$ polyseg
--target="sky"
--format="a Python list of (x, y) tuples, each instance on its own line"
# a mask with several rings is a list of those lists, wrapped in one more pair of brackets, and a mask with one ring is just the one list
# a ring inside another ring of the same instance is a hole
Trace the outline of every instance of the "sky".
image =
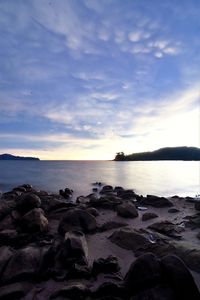
[(113, 159), (116, 153), (122, 151), (128, 154), (136, 152), (155, 150), (162, 147), (187, 146), (200, 147), (200, 0), (192, 0), (83, 0), (0, 0), (0, 152), (26, 156), (36, 156), (42, 159), (59, 159), (96, 160)]

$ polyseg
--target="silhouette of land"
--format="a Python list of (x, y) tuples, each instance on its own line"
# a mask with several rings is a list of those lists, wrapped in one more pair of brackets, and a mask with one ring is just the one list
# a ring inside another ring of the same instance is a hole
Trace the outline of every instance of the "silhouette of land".
[(195, 147), (165, 147), (167, 148), (163, 148), (150, 152), (133, 153), (133, 154), (126, 155), (122, 152), (118, 152), (115, 157), (114, 161), (144, 161), (165, 160), (174, 160), (195, 161), (199, 161), (200, 159), (200, 149)]
[(39, 160), (39, 158), (33, 157), (26, 157), (16, 156), (9, 154), (1, 154), (0, 156), (0, 160)]

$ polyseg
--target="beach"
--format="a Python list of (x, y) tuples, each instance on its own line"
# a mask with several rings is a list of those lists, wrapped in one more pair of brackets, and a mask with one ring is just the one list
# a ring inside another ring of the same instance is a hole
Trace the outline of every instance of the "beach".
[(91, 189), (91, 194), (73, 198), (73, 191), (68, 187), (60, 190), (58, 194), (52, 194), (45, 191), (38, 190), (27, 184), (22, 185), (2, 194), (0, 202), (0, 237), (1, 283), (0, 299), (33, 299), (37, 300), (46, 299), (124, 299), (140, 300), (147, 299), (200, 299), (200, 203), (197, 198), (173, 196), (168, 198), (151, 195), (139, 195), (130, 189), (125, 189), (120, 186), (114, 187), (96, 182)]

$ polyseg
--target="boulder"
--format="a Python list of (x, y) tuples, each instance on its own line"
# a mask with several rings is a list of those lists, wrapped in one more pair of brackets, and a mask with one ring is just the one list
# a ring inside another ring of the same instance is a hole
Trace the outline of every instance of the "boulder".
[(21, 220), (21, 226), (23, 230), (23, 231), (32, 233), (39, 232), (44, 232), (48, 231), (49, 226), (47, 225), (49, 224), (47, 219), (44, 215), (44, 213), (42, 209), (40, 208), (35, 208), (25, 214)]
[(100, 194), (106, 194), (112, 192), (113, 192), (113, 187), (110, 185), (106, 185), (104, 186), (103, 186), (100, 192)]
[(85, 236), (82, 232), (74, 231), (70, 232), (66, 232), (65, 235), (60, 256), (60, 257), (64, 264), (69, 265), (69, 264), (81, 261), (86, 261), (86, 260), (88, 256), (88, 248)]
[(151, 243), (146, 237), (132, 229), (128, 228), (123, 228), (115, 231), (109, 238), (111, 241), (119, 246), (128, 250), (133, 250), (134, 252), (144, 248), (147, 248)]
[(27, 193), (23, 194), (16, 199), (17, 208), (19, 212), (23, 215), (25, 214), (31, 210), (35, 208), (39, 208), (41, 205), (41, 199), (36, 194), (30, 193)]
[(120, 268), (117, 257), (111, 255), (106, 258), (99, 258), (99, 259), (94, 261), (93, 264), (92, 272), (96, 275), (100, 273), (114, 273), (119, 271), (120, 269)]
[(181, 259), (174, 255), (168, 255), (170, 256), (166, 256), (161, 260), (161, 264), (163, 272), (163, 273), (167, 281), (170, 285), (174, 291), (176, 299), (189, 299), (196, 300), (200, 299), (200, 293), (189, 270)]
[(117, 206), (117, 214), (122, 217), (127, 218), (134, 218), (138, 216), (138, 212), (135, 206), (133, 206), (135, 205), (129, 202), (127, 202)]
[(59, 194), (66, 199), (70, 198), (71, 196), (72, 198), (73, 192), (74, 191), (68, 188), (66, 188), (63, 190), (59, 190)]
[[(107, 280), (99, 285), (97, 289), (92, 293), (93, 298), (91, 299), (106, 300), (116, 300), (121, 299), (122, 296), (123, 298), (123, 300), (126, 293), (126, 292), (123, 287), (120, 283), (116, 282), (110, 280), (110, 281)], [(121, 298), (118, 298), (119, 297)]]
[(165, 207), (169, 207), (173, 206), (173, 203), (168, 200), (167, 198), (155, 196), (153, 195), (147, 195), (146, 199), (144, 196), (141, 200), (140, 203), (140, 204), (144, 205), (148, 205), (154, 207), (160, 208)]
[(0, 246), (0, 282), (1, 280), (2, 274), (7, 264), (12, 257), (13, 256), (13, 252), (12, 248), (6, 246), (2, 246), (1, 248)]
[(159, 284), (162, 280), (161, 281), (162, 273), (160, 263), (156, 256), (151, 253), (147, 253), (145, 254), (140, 256), (136, 261), (132, 263), (126, 275), (125, 276), (124, 281), (126, 289), (129, 294), (136, 294), (141, 291), (152, 288), (153, 287)]
[(96, 209), (92, 207), (90, 207), (85, 210), (90, 213), (92, 215), (96, 217), (99, 216), (99, 211)]
[(97, 227), (97, 223), (95, 217), (86, 211), (85, 210), (74, 208), (76, 209), (71, 209), (66, 212), (60, 222), (58, 228), (58, 232), (62, 235), (69, 231), (81, 231), (85, 233), (93, 232), (95, 231)]
[(90, 293), (89, 287), (88, 289), (87, 286), (82, 283), (78, 282), (74, 282), (76, 283), (68, 283), (67, 286), (64, 287), (59, 289), (53, 293), (50, 297), (50, 299), (62, 299), (58, 297), (64, 297), (63, 299), (77, 299), (84, 300)]
[(4, 283), (15, 282), (24, 280), (35, 279), (39, 277), (41, 269), (42, 261), (43, 256), (45, 251), (43, 248), (31, 246), (27, 246), (27, 247), (20, 249), (16, 251), (15, 252), (9, 260), (1, 278), (2, 282)]
[(168, 221), (162, 221), (154, 223), (147, 227), (155, 231), (165, 235), (171, 237), (178, 239), (182, 239), (181, 238), (180, 232), (184, 231), (184, 228), (179, 227), (176, 225)]
[(10, 245), (10, 246), (14, 245), (18, 237), (18, 234), (16, 230), (14, 229), (7, 229), (0, 231), (0, 245)]
[(5, 286), (1, 286), (0, 293), (0, 299), (3, 300), (19, 300), (23, 298), (28, 291), (28, 286), (27, 284), (17, 283), (13, 283), (15, 284), (10, 284)]
[(98, 227), (98, 231), (101, 232), (103, 232), (109, 230), (118, 228), (128, 226), (128, 225), (129, 224), (120, 222), (112, 221), (107, 221), (107, 222)]
[(142, 217), (142, 221), (146, 221), (154, 218), (157, 218), (159, 216), (156, 214), (151, 212), (147, 212), (143, 214)]
[(198, 211), (200, 211), (200, 201), (196, 201), (194, 205), (195, 209)]

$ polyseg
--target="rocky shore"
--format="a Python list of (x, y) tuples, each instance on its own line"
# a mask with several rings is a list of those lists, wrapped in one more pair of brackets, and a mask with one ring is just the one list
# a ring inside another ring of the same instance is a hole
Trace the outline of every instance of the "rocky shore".
[(183, 198), (176, 196), (167, 198), (150, 195), (144, 196), (138, 195), (132, 190), (126, 190), (122, 187), (114, 187), (96, 182), (93, 187), (91, 194), (72, 199), (73, 191), (69, 188), (59, 191), (59, 194), (50, 194), (44, 191), (35, 190), (31, 185), (25, 184), (5, 193), (0, 195), (0, 300), (35, 300), (52, 299), (59, 300), (69, 299), (142, 300), (169, 300), (200, 299), (200, 201), (189, 197)]

